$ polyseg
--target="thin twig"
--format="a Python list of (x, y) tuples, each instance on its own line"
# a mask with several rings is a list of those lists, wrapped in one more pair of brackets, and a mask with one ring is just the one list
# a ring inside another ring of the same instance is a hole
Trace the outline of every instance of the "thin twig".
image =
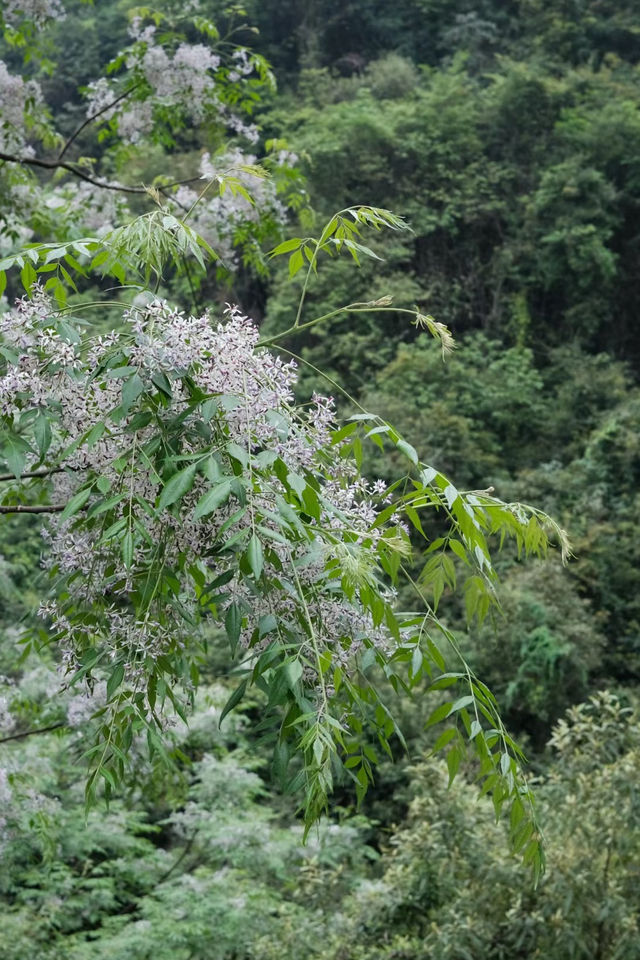
[(57, 159), (61, 161), (68, 149), (87, 126), (100, 116), (105, 113), (127, 97), (141, 84), (138, 82), (113, 100), (112, 102), (103, 107), (95, 113), (86, 118), (83, 122), (71, 135), (64, 145)]
[(190, 851), (200, 828), (196, 828), (189, 838), (185, 847), (181, 853), (173, 863), (155, 882), (153, 886), (155, 888), (168, 879), (174, 872)]
[(198, 299), (186, 256), (182, 253), (182, 261), (190, 290), (193, 305), (195, 314), (201, 312)]

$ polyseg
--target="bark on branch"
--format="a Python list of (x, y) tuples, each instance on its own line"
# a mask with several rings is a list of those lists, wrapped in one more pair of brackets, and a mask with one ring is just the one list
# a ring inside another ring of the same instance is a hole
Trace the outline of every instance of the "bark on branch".
[[(128, 194), (134, 194), (141, 195), (148, 194), (148, 189), (142, 186), (136, 187), (106, 182), (88, 174), (78, 166), (60, 159), (48, 160), (36, 157), (22, 157), (0, 151), (0, 160), (7, 162), (50, 170), (63, 169), (82, 180), (100, 188)], [(194, 177), (183, 180), (174, 181), (155, 188), (166, 197), (171, 200), (173, 198), (165, 192), (175, 186), (184, 185), (200, 181), (202, 177)]]
[(66, 725), (61, 721), (56, 723), (46, 727), (33, 729), (19, 733), (17, 733), (1, 738), (0, 739), (0, 744), (15, 740), (22, 739), (30, 736), (53, 731)]
[(68, 471), (75, 471), (82, 468), (68, 467), (44, 468), (38, 470), (22, 473), (18, 478), (12, 473), (0, 474), (0, 482), (15, 481), (20, 481), (24, 479), (47, 477), (55, 474), (64, 473)]
[(42, 514), (62, 512), (66, 505), (62, 504), (46, 505), (25, 505), (19, 504), (17, 505), (0, 505), (0, 514)]

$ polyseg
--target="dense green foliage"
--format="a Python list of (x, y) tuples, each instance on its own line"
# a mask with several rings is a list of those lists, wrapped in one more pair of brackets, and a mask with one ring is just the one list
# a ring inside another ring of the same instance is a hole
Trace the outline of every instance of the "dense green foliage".
[[(192, 719), (175, 727), (170, 771), (138, 749), (135, 782), (84, 821), (82, 736), (91, 712), (73, 689), (60, 696), (53, 653), (20, 655), (19, 638), (43, 589), (38, 531), (29, 517), (0, 518), (0, 722), (4, 697), (16, 724), (0, 736), (0, 763), (17, 772), (0, 814), (9, 839), (2, 848), (0, 955), (11, 960), (105, 957), (210, 960), (261, 958), (504, 960), (510, 958), (631, 960), (638, 955), (639, 737), (636, 688), (640, 677), (640, 554), (637, 535), (640, 467), (639, 340), (635, 313), (640, 189), (640, 28), (635, 4), (564, 0), (357, 2), (248, 2), (243, 11), (209, 0), (199, 7), (229, 34), (272, 62), (280, 90), (260, 86), (258, 157), (292, 149), (305, 176), (281, 170), (278, 193), (293, 210), (288, 228), (275, 218), (236, 230), (242, 258), (237, 270), (179, 273), (180, 262), (164, 271), (161, 290), (185, 306), (235, 299), (258, 320), (265, 340), (292, 326), (303, 281), (276, 258), (268, 278), (266, 250), (285, 236), (314, 236), (338, 207), (371, 202), (405, 217), (414, 232), (364, 240), (384, 261), (364, 257), (357, 273), (344, 257), (325, 262), (307, 296), (303, 320), (389, 295), (449, 325), (459, 344), (446, 363), (401, 312), (351, 313), (299, 332), (282, 344), (314, 366), (301, 367), (297, 396), (333, 391), (318, 368), (395, 427), (417, 451), (465, 489), (538, 504), (570, 531), (575, 555), (566, 570), (555, 560), (525, 564), (509, 545), (496, 558), (502, 607), (468, 628), (463, 595), (431, 565), (415, 528), (413, 569), (447, 627), (456, 631), (466, 660), (496, 694), (506, 723), (528, 748), (548, 854), (549, 868), (537, 889), (508, 850), (488, 799), (477, 802), (476, 768), (465, 760), (450, 789), (446, 762), (430, 754), (441, 728), (424, 726), (435, 704), (419, 681), (410, 700), (393, 704), (408, 746), (384, 764), (358, 811), (350, 784), (337, 783), (332, 813), (303, 844), (294, 800), (279, 789), (272, 727), (255, 732), (266, 702), (256, 690), (219, 726), (220, 713), (238, 681), (226, 677), (226, 639), (213, 630), (199, 664), (202, 680)], [(128, 42), (123, 2), (67, 5), (68, 19), (44, 29), (37, 41), (57, 69), (35, 67), (58, 129), (68, 136), (85, 117), (77, 89)], [(201, 153), (224, 145), (219, 125), (172, 127), (165, 115), (165, 133), (144, 156), (90, 130), (76, 155), (93, 157), (95, 171), (133, 183), (192, 177)], [(25, 223), (14, 178), (32, 174), (3, 164), (0, 177), (7, 219), (2, 255), (14, 249), (13, 228)], [(52, 243), (83, 235), (80, 219), (47, 206), (30, 239)], [(364, 447), (364, 473), (391, 483), (407, 466), (401, 449)], [(21, 48), (8, 46), (2, 56), (17, 71)], [(133, 214), (149, 209), (145, 195), (128, 198)], [(115, 281), (90, 277), (97, 298)], [(8, 295), (20, 295), (18, 276), (8, 271)], [(59, 274), (59, 297), (77, 298)], [(464, 583), (466, 566), (457, 560), (454, 574)]]

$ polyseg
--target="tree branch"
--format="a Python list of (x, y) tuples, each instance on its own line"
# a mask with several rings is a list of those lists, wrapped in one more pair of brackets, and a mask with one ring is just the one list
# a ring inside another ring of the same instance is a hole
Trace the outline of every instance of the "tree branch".
[(64, 169), (81, 179), (96, 186), (120, 192), (135, 194), (143, 194), (148, 191), (143, 187), (131, 187), (103, 182), (87, 174), (76, 166), (65, 161), (55, 160), (45, 160), (35, 157), (20, 157), (0, 151), (0, 160), (52, 170), (57, 169)]
[[(0, 151), (0, 159), (9, 162), (51, 170), (58, 169), (63, 169), (82, 180), (100, 188), (128, 194), (145, 195), (150, 191), (145, 187), (137, 187), (105, 182), (86, 173), (80, 168), (68, 162), (57, 159), (53, 160), (46, 160), (36, 157), (21, 157)], [(200, 181), (202, 177), (194, 177), (183, 180), (175, 181), (156, 187), (159, 192), (171, 199), (173, 199), (164, 192), (175, 186), (184, 185)]]
[(30, 730), (20, 733), (13, 734), (6, 737), (0, 738), (0, 744), (15, 740), (22, 739), (34, 735), (49, 732), (65, 726), (64, 722), (60, 721), (44, 728), (39, 728)]
[(97, 118), (111, 109), (118, 103), (127, 98), (141, 83), (136, 83), (131, 87), (113, 100), (113, 101), (85, 119), (70, 136), (64, 145), (58, 156), (57, 160), (61, 161), (68, 149), (86, 127), (92, 123)]
[(39, 470), (22, 473), (18, 478), (12, 473), (0, 474), (0, 482), (3, 482), (15, 480), (20, 481), (24, 479), (44, 477), (69, 471), (78, 471), (84, 469), (68, 466), (64, 467), (47, 468), (43, 468)]
[(175, 871), (189, 853), (192, 847), (200, 828), (196, 828), (191, 835), (181, 853), (169, 868), (154, 882), (153, 887), (154, 889), (169, 878)]
[(43, 505), (23, 505), (0, 505), (0, 514), (41, 514), (62, 512), (65, 508), (65, 504)]

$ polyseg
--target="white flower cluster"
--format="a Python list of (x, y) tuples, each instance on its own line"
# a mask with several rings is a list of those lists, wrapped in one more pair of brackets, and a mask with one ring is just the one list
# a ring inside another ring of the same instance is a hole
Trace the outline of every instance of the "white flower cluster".
[[(194, 389), (215, 403), (208, 415), (219, 452), (181, 500), (179, 514), (139, 510), (144, 535), (136, 535), (131, 564), (125, 564), (117, 547), (104, 540), (102, 526), (52, 521), (48, 533), (48, 567), (65, 577), (65, 589), (75, 606), (104, 610), (99, 626), (91, 626), (91, 643), (99, 636), (111, 659), (128, 658), (128, 681), (142, 688), (149, 661), (188, 643), (197, 607), (187, 565), (201, 562), (214, 577), (229, 573), (220, 612), (235, 602), (243, 615), (242, 645), (258, 652), (280, 635), (298, 638), (306, 676), (313, 682), (317, 649), (326, 649), (346, 670), (366, 639), (388, 650), (389, 638), (341, 589), (341, 577), (353, 570), (354, 582), (358, 579), (359, 551), (368, 557), (384, 530), (372, 527), (384, 495), (383, 485), (368, 486), (349, 459), (341, 458), (330, 444), (333, 425), (332, 400), (316, 396), (304, 410), (294, 406), (295, 365), (257, 347), (258, 328), (236, 308), (229, 308), (225, 323), (186, 315), (159, 301), (124, 314), (128, 332), (93, 338), (86, 351), (59, 332), (46, 297), (39, 291), (31, 301), (22, 301), (0, 319), (0, 335), (20, 356), (0, 380), (0, 413), (15, 418), (34, 408), (52, 412), (58, 447), (67, 447), (121, 404), (122, 381), (109, 375), (107, 365), (115, 350), (148, 388), (161, 370), (172, 383), (172, 400), (164, 416), (183, 414), (181, 457), (203, 451), (196, 427), (204, 415), (198, 404), (188, 406)], [(70, 496), (91, 470), (115, 491), (127, 487), (126, 503), (155, 504), (164, 484), (147, 459), (132, 459), (127, 469), (116, 463), (132, 441), (128, 430), (136, 405), (91, 447), (81, 443), (67, 459), (59, 495)], [(295, 485), (308, 469), (317, 477), (319, 515), (307, 521), (307, 535), (284, 537), (277, 518), (288, 488), (270, 467), (278, 457)], [(142, 617), (130, 604), (131, 593), (162, 545), (163, 564), (183, 574), (176, 609), (150, 607)], [(212, 545), (223, 542), (227, 529), (247, 539), (259, 521), (269, 548), (261, 582), (271, 586), (256, 591), (254, 580), (241, 574), (232, 550), (212, 560)], [(41, 610), (62, 639), (64, 668), (75, 669), (77, 651), (87, 639), (86, 627), (76, 628), (67, 617), (68, 609), (54, 601)], [(194, 520), (194, 507), (214, 483), (235, 478), (229, 457), (236, 455), (245, 465), (242, 497), (231, 496), (212, 513)], [(149, 441), (156, 428), (144, 425), (135, 431), (137, 449)], [(266, 617), (273, 624), (264, 636), (258, 632)], [(191, 606), (193, 617), (183, 615)], [(117, 509), (124, 515), (125, 501)]]
[(85, 691), (71, 697), (67, 705), (67, 723), (70, 728), (80, 730), (86, 727), (96, 710), (103, 706), (106, 701), (106, 686), (104, 681), (95, 685), (90, 694)]
[[(259, 162), (253, 154), (245, 154), (237, 148), (232, 148), (213, 160), (208, 152), (202, 155), (200, 172), (203, 179), (214, 180), (225, 177), (230, 177), (243, 187), (251, 197), (251, 201), (229, 188), (222, 194), (211, 189), (208, 195), (199, 201), (192, 214), (191, 223), (195, 230), (209, 243), (228, 270), (234, 271), (239, 266), (237, 236), (238, 230), (249, 224), (257, 224), (266, 217), (270, 218), (276, 226), (285, 226), (288, 218), (286, 206), (278, 198), (276, 186), (272, 178), (258, 176), (249, 169)], [(183, 207), (190, 209), (198, 198), (198, 193), (188, 186), (180, 186), (175, 193), (175, 200)]]
[(97, 237), (102, 237), (116, 228), (118, 224), (125, 221), (129, 213), (128, 206), (122, 196), (115, 191), (101, 189), (92, 184), (82, 181), (69, 181), (60, 186), (55, 186), (45, 201), (46, 208), (55, 211), (57, 224), (61, 227), (61, 219), (65, 224), (65, 235), (69, 235), (69, 229), (74, 227), (84, 235), (90, 234)]
[(21, 76), (10, 74), (5, 63), (0, 60), (0, 149), (13, 152), (21, 152), (26, 156), (33, 156), (33, 148), (26, 145), (26, 121), (28, 113), (42, 100), (41, 90), (37, 82), (33, 80), (25, 82)]
[[(152, 25), (143, 26), (140, 18), (134, 18), (130, 30), (134, 42), (127, 59), (127, 65), (135, 77), (144, 80), (150, 89), (144, 99), (136, 98), (124, 99), (111, 110), (104, 110), (117, 99), (116, 89), (105, 77), (91, 83), (87, 87), (87, 117), (100, 113), (107, 119), (117, 116), (119, 134), (125, 143), (137, 143), (150, 133), (153, 128), (155, 107), (169, 107), (182, 112), (193, 125), (201, 124), (211, 113), (237, 134), (255, 142), (258, 138), (257, 128), (235, 112), (220, 98), (217, 75), (221, 66), (221, 58), (204, 44), (181, 42), (172, 53), (156, 42), (156, 27)], [(237, 83), (252, 73), (254, 69), (248, 51), (239, 48), (231, 56), (233, 67), (226, 74), (228, 82)]]
[(100, 77), (99, 79), (88, 83), (85, 92), (87, 103), (87, 116), (91, 117), (100, 112), (108, 120), (113, 114), (113, 110), (106, 109), (113, 103), (115, 97), (111, 85), (106, 77)]
[(41, 27), (49, 20), (62, 20), (65, 16), (65, 10), (60, 0), (5, 0), (3, 14), (5, 21), (13, 25), (25, 20), (30, 21)]

